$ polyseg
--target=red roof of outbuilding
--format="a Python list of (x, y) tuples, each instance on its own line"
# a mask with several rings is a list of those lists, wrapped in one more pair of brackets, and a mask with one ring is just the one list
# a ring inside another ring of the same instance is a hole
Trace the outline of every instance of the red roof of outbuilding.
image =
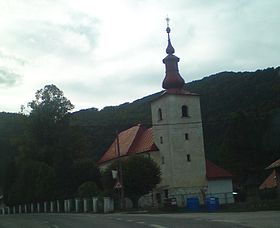
[(271, 164), (267, 167), (265, 168), (268, 169), (274, 169), (280, 167), (280, 159), (277, 160)]
[[(142, 153), (146, 152), (157, 151), (158, 149), (154, 143), (153, 144), (152, 132), (152, 128), (147, 129), (142, 125), (138, 124), (138, 125), (132, 127), (124, 131), (120, 132), (118, 136), (119, 140), (120, 156), (126, 156), (131, 154)], [(100, 164), (114, 159), (118, 157), (117, 152), (117, 140), (116, 138), (107, 151), (106, 151), (98, 162)]]
[(273, 188), (277, 187), (277, 174), (275, 170), (273, 170), (273, 171), (259, 187), (259, 189)]
[(207, 160), (206, 161), (206, 175), (207, 179), (230, 179), (234, 176), (233, 175), (224, 169)]

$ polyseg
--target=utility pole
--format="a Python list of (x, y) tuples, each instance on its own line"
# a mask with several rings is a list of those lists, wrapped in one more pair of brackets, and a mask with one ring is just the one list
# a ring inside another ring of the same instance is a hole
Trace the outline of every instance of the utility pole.
[(116, 131), (116, 139), (117, 147), (118, 163), (118, 179), (120, 183), (121, 186), (120, 191), (120, 205), (121, 209), (124, 209), (124, 190), (123, 179), (122, 166), (121, 162), (120, 149), (119, 140), (118, 131)]

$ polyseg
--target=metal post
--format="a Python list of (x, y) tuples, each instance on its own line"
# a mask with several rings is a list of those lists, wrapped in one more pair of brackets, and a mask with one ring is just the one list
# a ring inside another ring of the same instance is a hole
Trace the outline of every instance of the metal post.
[(40, 213), (40, 203), (37, 203), (37, 212)]
[(60, 201), (58, 200), (56, 201), (57, 205), (57, 212), (60, 213)]
[(124, 189), (123, 180), (122, 165), (120, 159), (120, 149), (119, 140), (118, 131), (116, 131), (116, 138), (117, 146), (118, 162), (118, 179), (121, 185), (120, 192), (120, 208), (123, 209), (124, 209)]
[(71, 204), (70, 200), (67, 200), (67, 212), (71, 212)]
[(76, 198), (75, 201), (75, 210), (77, 214), (79, 211), (79, 199)]
[(47, 210), (47, 202), (44, 202), (44, 211), (46, 214)]
[(88, 201), (85, 197), (83, 200), (83, 205), (85, 214), (87, 211), (88, 213)]
[(52, 200), (50, 203), (50, 212), (53, 213), (54, 211), (54, 202)]
[(96, 213), (97, 211), (97, 200), (99, 200), (95, 197), (93, 197), (92, 200), (93, 206), (92, 204), (93, 208), (93, 212)]

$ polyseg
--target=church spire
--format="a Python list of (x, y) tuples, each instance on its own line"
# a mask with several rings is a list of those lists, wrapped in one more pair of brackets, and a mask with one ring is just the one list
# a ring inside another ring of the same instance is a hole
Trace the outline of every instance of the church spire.
[(166, 49), (166, 53), (169, 54), (174, 54), (175, 52), (175, 50), (172, 45), (170, 39), (170, 34), (171, 28), (170, 30), (169, 23), (170, 20), (167, 16), (166, 20), (167, 22), (167, 26), (166, 31), (168, 35), (168, 45)]
[(163, 59), (163, 61), (164, 65), (165, 63), (166, 73), (165, 77), (162, 83), (162, 87), (165, 89), (182, 89), (185, 83), (184, 79), (180, 76), (178, 67), (178, 63), (180, 59), (174, 55), (172, 55), (176, 52), (171, 43), (170, 36), (170, 32), (171, 30), (169, 26), (169, 20), (170, 20), (167, 16), (166, 20), (167, 22), (167, 26), (166, 31), (168, 35), (168, 45), (166, 49), (167, 56)]

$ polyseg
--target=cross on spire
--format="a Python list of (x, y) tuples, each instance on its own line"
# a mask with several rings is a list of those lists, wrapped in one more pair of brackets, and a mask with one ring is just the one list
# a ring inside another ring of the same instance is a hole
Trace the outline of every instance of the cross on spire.
[(167, 25), (166, 31), (168, 35), (168, 45), (166, 49), (166, 53), (169, 54), (174, 54), (175, 52), (175, 50), (172, 45), (170, 39), (170, 34), (171, 28), (170, 30), (169, 23), (170, 19), (167, 15), (166, 19)]

